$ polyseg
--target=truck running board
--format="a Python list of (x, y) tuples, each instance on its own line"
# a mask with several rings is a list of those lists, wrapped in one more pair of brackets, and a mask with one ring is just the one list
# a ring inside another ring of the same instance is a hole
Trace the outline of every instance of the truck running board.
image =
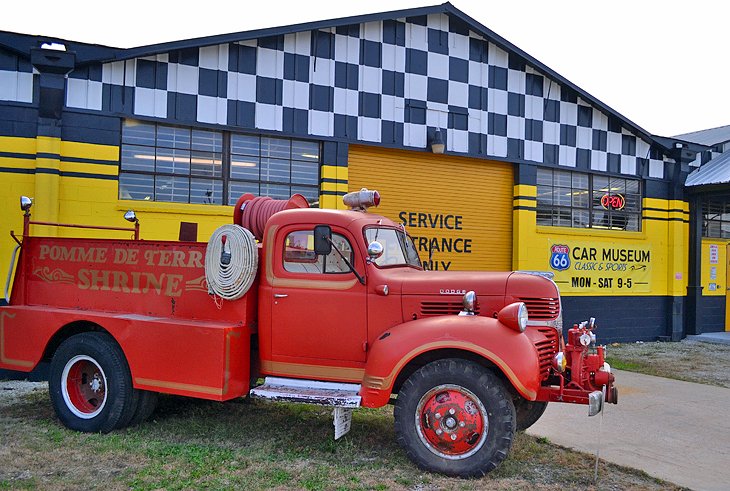
[(273, 401), (305, 403), (346, 408), (360, 407), (361, 398), (358, 394), (361, 387), (359, 384), (351, 384), (271, 377), (267, 377), (263, 384), (249, 391), (252, 397)]
[(333, 413), (334, 436), (335, 440), (345, 435), (351, 429), (352, 409), (360, 406), (361, 398), (358, 394), (361, 386), (357, 384), (350, 384), (272, 377), (267, 377), (263, 384), (250, 391), (250, 396), (271, 401), (294, 402), (330, 406), (334, 406)]

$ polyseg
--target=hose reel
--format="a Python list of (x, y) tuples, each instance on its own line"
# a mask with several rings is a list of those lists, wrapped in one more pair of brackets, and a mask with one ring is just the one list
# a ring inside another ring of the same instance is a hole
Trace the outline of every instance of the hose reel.
[(258, 263), (258, 253), (256, 240), (250, 231), (238, 225), (228, 224), (220, 227), (215, 230), (208, 242), (205, 259), (205, 274), (209, 292), (227, 300), (235, 300), (243, 297), (250, 288), (255, 280)]

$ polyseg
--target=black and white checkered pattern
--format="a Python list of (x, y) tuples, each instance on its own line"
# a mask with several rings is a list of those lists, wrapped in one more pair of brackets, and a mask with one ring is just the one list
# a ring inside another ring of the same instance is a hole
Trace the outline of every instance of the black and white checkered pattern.
[(0, 49), (0, 101), (8, 101), (26, 103), (31, 103), (33, 99), (33, 76), (34, 70), (30, 62), (12, 53)]
[(508, 53), (445, 14), (372, 22), (178, 51), (106, 64), (100, 69), (70, 74), (67, 106), (153, 117), (184, 123), (208, 123), (312, 137), (331, 137), (353, 142), (372, 142), (407, 148), (426, 148), (428, 132), (440, 127), (449, 152), (482, 157), (498, 157), (590, 170), (664, 178), (664, 165), (661, 154), (649, 151), (651, 143), (631, 133), (616, 116), (605, 114), (571, 89), (538, 72), (516, 53)]

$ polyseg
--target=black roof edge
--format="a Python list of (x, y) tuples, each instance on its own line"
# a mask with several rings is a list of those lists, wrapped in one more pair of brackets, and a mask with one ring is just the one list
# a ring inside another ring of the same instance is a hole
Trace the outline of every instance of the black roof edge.
[(604, 112), (608, 113), (619, 118), (624, 122), (632, 129), (646, 139), (665, 149), (670, 149), (661, 142), (655, 139), (653, 135), (629, 119), (596, 98), (541, 62), (468, 15), (456, 8), (450, 2), (443, 4), (447, 12), (459, 18), (485, 37), (489, 38), (507, 51), (511, 51), (522, 57), (528, 62), (551, 77), (575, 91), (584, 99), (592, 103)]
[[(656, 137), (629, 119), (596, 98), (538, 60), (460, 10), (449, 2), (443, 4), (421, 7), (308, 22), (278, 27), (274, 27), (167, 42), (131, 48), (115, 48), (76, 42), (50, 37), (36, 36), (0, 31), (0, 45), (8, 49), (13, 49), (5, 40), (6, 35), (26, 38), (26, 43), (32, 39), (40, 46), (40, 42), (55, 41), (63, 43), (77, 51), (77, 65), (118, 61), (134, 58), (149, 56), (168, 51), (255, 39), (329, 27), (336, 27), (353, 24), (441, 13), (452, 15), (467, 24), (475, 31), (507, 51), (513, 52), (542, 72), (573, 90), (582, 98), (590, 102), (604, 112), (619, 118), (632, 130), (650, 142), (666, 150), (671, 150), (664, 138)], [(16, 48), (12, 51), (23, 53)]]
[(696, 152), (700, 152), (704, 151), (711, 150), (713, 146), (704, 145), (674, 137), (666, 137), (657, 135), (653, 135), (653, 138), (669, 149), (675, 148), (675, 143), (681, 143), (685, 149), (686, 148), (691, 151)]
[(122, 49), (101, 45), (72, 41), (52, 36), (33, 35), (6, 31), (0, 31), (0, 47), (14, 53), (19, 56), (29, 60), (31, 49), (39, 48), (45, 43), (59, 43), (66, 46), (67, 51), (72, 51), (76, 53), (76, 58), (77, 66), (111, 57)]
[(399, 10), (314, 21), (278, 27), (263, 28), (254, 30), (194, 38), (180, 41), (169, 42), (126, 49), (120, 52), (118, 60), (152, 55), (165, 51), (220, 44), (236, 41), (241, 41), (294, 33), (328, 27), (335, 27), (391, 19), (427, 15), (437, 13), (446, 13), (451, 4), (447, 2), (443, 4)]

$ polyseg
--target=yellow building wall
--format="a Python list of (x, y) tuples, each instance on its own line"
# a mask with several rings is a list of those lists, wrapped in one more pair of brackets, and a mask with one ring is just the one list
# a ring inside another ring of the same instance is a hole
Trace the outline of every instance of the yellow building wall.
[(689, 208), (687, 202), (647, 198), (643, 200), (644, 216), (641, 232), (631, 232), (546, 226), (538, 226), (536, 222), (536, 185), (516, 185), (514, 192), (514, 218), (513, 265), (516, 270), (551, 271), (563, 295), (571, 296), (607, 296), (628, 295), (651, 296), (686, 296), (688, 264), (688, 224)]
[[(9, 234), (11, 230), (21, 235), (23, 226), (23, 215), (19, 208), (19, 197), (23, 195), (33, 198), (32, 220), (97, 226), (132, 227), (122, 216), (130, 208), (135, 211), (140, 222), (140, 238), (148, 240), (178, 240), (181, 221), (198, 223), (198, 241), (206, 241), (218, 226), (231, 222), (233, 207), (124, 200), (118, 199), (118, 173), (119, 147), (65, 141), (48, 137), (28, 138), (0, 137), (0, 172), (0, 209), (4, 218), (0, 224), (0, 273), (5, 280), (15, 244)], [(117, 238), (132, 238), (133, 232), (64, 228), (33, 225), (30, 232), (36, 235)]]

